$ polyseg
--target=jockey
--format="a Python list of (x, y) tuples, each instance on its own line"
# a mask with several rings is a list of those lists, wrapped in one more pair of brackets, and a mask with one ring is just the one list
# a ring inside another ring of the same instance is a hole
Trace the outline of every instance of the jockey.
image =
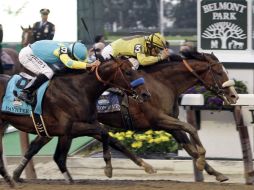
[(114, 57), (121, 56), (125, 56), (129, 57), (130, 62), (132, 63), (135, 69), (137, 69), (139, 65), (140, 64), (144, 66), (153, 64), (158, 62), (159, 61), (166, 59), (169, 57), (169, 52), (166, 46), (166, 41), (164, 37), (159, 33), (154, 33), (148, 36), (132, 36), (119, 39), (113, 42), (104, 48), (102, 52), (102, 56), (106, 59), (110, 59), (110, 54)]
[(97, 61), (91, 64), (87, 64), (86, 57), (87, 59), (87, 49), (85, 45), (79, 42), (76, 42), (71, 44), (67, 44), (55, 41), (49, 40), (41, 40), (22, 48), (19, 54), (19, 59), (22, 65), (27, 69), (33, 73), (37, 75), (37, 76), (33, 83), (25, 88), (19, 96), (20, 99), (25, 101), (29, 103), (33, 103), (33, 92), (41, 86), (45, 82), (49, 80), (53, 77), (54, 73), (52, 67), (54, 66), (58, 68), (64, 66), (71, 69), (85, 69), (88, 67), (96, 66), (101, 62)]

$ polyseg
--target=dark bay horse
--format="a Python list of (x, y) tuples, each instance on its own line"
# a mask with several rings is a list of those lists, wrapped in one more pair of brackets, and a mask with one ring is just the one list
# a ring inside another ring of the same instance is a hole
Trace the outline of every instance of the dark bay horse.
[[(147, 102), (141, 105), (129, 98), (129, 110), (135, 127), (134, 131), (142, 131), (150, 129), (157, 130), (164, 130), (172, 134), (174, 137), (194, 159), (199, 159), (197, 165), (200, 170), (205, 169), (208, 174), (215, 176), (218, 181), (224, 181), (229, 179), (227, 177), (213, 169), (204, 159), (205, 151), (202, 147), (200, 140), (199, 142), (197, 131), (189, 124), (178, 120), (179, 109), (178, 102), (179, 96), (187, 90), (187, 89), (200, 82), (204, 84), (209, 89), (215, 92), (219, 97), (223, 99), (228, 103), (236, 103), (238, 96), (234, 89), (233, 84), (228, 78), (226, 71), (223, 66), (213, 54), (200, 54), (199, 58), (186, 60), (186, 66), (181, 58), (176, 59), (170, 63), (158, 64), (142, 68), (142, 74), (145, 78), (151, 97)], [(18, 180), (23, 170), (28, 162), (50, 139), (43, 137), (37, 137), (31, 144), (21, 163), (14, 172), (14, 179)], [(66, 158), (72, 141), (67, 137), (60, 137), (54, 157), (54, 159), (62, 173), (69, 173), (66, 166)], [(108, 113), (98, 114), (98, 118), (100, 122), (116, 128), (122, 128), (124, 125), (120, 112), (114, 112), (112, 113)], [(136, 157), (121, 148), (119, 144), (115, 144), (115, 140), (113, 138), (110, 142), (111, 146), (123, 152), (128, 157), (132, 159), (137, 164)], [(189, 133), (196, 138), (196, 143), (192, 144), (185, 132)], [(64, 175), (66, 180), (69, 182), (73, 180), (68, 176)]]
[[(52, 79), (44, 97), (43, 108), (43, 117), (45, 125), (50, 136), (68, 136), (69, 138), (73, 138), (81, 136), (91, 136), (102, 141), (103, 145), (104, 159), (106, 163), (105, 173), (108, 177), (112, 177), (112, 171), (111, 158), (108, 145), (108, 139), (109, 137), (107, 131), (101, 126), (97, 120), (96, 107), (96, 101), (102, 92), (106, 90), (110, 86), (118, 86), (128, 93), (135, 96), (140, 100), (144, 100), (148, 99), (150, 95), (145, 87), (142, 83), (136, 84), (135, 89), (133, 83), (138, 80), (139, 80), (141, 75), (136, 71), (132, 70), (132, 64), (127, 60), (120, 60), (110, 60), (105, 62), (96, 68), (96, 72), (81, 71), (61, 76), (56, 76)], [(16, 128), (24, 132), (36, 134), (36, 130), (30, 116), (21, 116), (0, 112), (0, 173), (8, 184), (13, 187), (15, 184), (8, 174), (3, 162), (3, 153), (2, 140), (6, 126), (5, 124), (10, 123)], [(3, 97), (7, 83), (10, 77), (6, 75), (0, 75), (0, 97)], [(140, 158), (139, 163), (147, 169), (153, 171), (152, 167), (144, 162)]]

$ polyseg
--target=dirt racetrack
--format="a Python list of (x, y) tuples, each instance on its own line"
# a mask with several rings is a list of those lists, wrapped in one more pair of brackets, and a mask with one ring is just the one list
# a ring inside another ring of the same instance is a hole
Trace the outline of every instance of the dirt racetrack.
[[(137, 181), (129, 180), (83, 180), (76, 181), (74, 185), (68, 185), (62, 180), (27, 180), (24, 184), (18, 185), (17, 189), (24, 190), (131, 190), (174, 190), (253, 190), (253, 186), (246, 185), (242, 184), (234, 184), (226, 183), (224, 184), (207, 182), (203, 183), (191, 182), (169, 181), (161, 181), (141, 180)], [(5, 190), (9, 189), (1, 179), (0, 186), (0, 190)]]

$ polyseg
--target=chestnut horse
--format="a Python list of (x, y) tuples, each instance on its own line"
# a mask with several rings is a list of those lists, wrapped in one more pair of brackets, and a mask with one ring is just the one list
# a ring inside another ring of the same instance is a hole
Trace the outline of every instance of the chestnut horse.
[(22, 32), (22, 39), (21, 43), (22, 47), (24, 47), (28, 45), (28, 44), (32, 44), (34, 41), (33, 30), (31, 26), (30, 27), (30, 24), (28, 28), (23, 28), (25, 27), (21, 26)]
[[(164, 130), (172, 134), (177, 141), (196, 161), (197, 158), (197, 165), (200, 170), (205, 169), (208, 174), (215, 176), (218, 181), (222, 182), (228, 180), (227, 177), (213, 169), (205, 160), (205, 149), (203, 148), (198, 136), (196, 129), (189, 124), (178, 120), (179, 108), (178, 102), (179, 96), (189, 88), (201, 82), (201, 83), (214, 92), (228, 104), (234, 103), (238, 100), (238, 96), (233, 86), (233, 82), (229, 80), (226, 71), (223, 66), (213, 54), (198, 54), (197, 58), (183, 61), (180, 57), (168, 63), (156, 64), (152, 66), (144, 67), (141, 69), (150, 93), (152, 95), (149, 101), (144, 104), (139, 104), (131, 99), (129, 99), (129, 111), (133, 121), (135, 131), (142, 131), (150, 129), (159, 130)], [(51, 139), (44, 137), (37, 137), (31, 144), (21, 163), (14, 172), (13, 176), (15, 180), (20, 180), (19, 178), (28, 161)], [(58, 143), (54, 157), (54, 159), (62, 173), (69, 173), (66, 166), (66, 159), (71, 143), (71, 139), (67, 137), (60, 137)], [(115, 112), (111, 113), (99, 113), (98, 118), (100, 122), (116, 128), (121, 128), (125, 125), (120, 112)], [(136, 157), (130, 154), (112, 139), (110, 145), (123, 153), (137, 163)], [(186, 132), (192, 135), (196, 141), (193, 145), (186, 134)], [(64, 175), (67, 182), (72, 182), (73, 181), (69, 174), (69, 176)]]
[[(144, 82), (137, 71), (132, 70), (132, 64), (127, 60), (117, 59), (119, 60), (110, 60), (105, 62), (96, 68), (95, 72), (82, 71), (54, 77), (51, 81), (44, 98), (43, 105), (43, 116), (45, 125), (49, 136), (68, 136), (69, 138), (73, 138), (81, 136), (91, 136), (102, 141), (103, 145), (104, 159), (106, 163), (105, 173), (108, 177), (112, 177), (112, 171), (111, 158), (108, 145), (108, 138), (110, 138), (106, 130), (101, 126), (97, 120), (96, 105), (96, 101), (102, 92), (106, 90), (109, 86), (113, 86), (122, 88), (131, 95), (135, 95), (140, 100), (147, 100), (150, 95), (145, 87)], [(15, 186), (15, 182), (13, 180), (8, 174), (3, 162), (3, 151), (2, 140), (7, 123), (9, 123), (19, 130), (29, 133), (37, 134), (30, 116), (23, 116), (0, 112), (0, 173), (4, 179), (11, 187)], [(0, 97), (3, 97), (7, 83), (10, 78), (6, 75), (0, 75)], [(146, 169), (153, 172), (153, 168), (140, 159), (138, 163)], [(1, 98), (0, 105), (2, 102)]]

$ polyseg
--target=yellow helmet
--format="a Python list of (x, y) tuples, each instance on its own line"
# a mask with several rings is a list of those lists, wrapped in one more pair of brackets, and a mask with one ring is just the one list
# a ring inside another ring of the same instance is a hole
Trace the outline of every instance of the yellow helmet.
[(159, 33), (154, 33), (150, 35), (147, 38), (147, 42), (150, 46), (150, 48), (153, 48), (154, 46), (160, 48), (160, 49), (164, 49), (166, 46), (166, 40), (164, 36), (163, 36)]

